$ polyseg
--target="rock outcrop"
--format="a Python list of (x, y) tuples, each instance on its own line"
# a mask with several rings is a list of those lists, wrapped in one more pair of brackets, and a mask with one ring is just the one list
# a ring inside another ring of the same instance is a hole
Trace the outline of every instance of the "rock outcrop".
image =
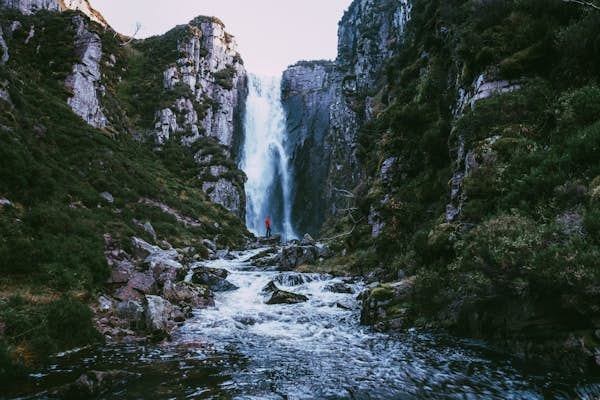
[(357, 134), (361, 126), (373, 116), (372, 97), (376, 95), (384, 62), (392, 53), (396, 45), (401, 40), (411, 9), (409, 1), (369, 0), (354, 1), (340, 22), (338, 34), (338, 56), (336, 62), (320, 61), (301, 62), (290, 67), (284, 72), (282, 84), (282, 97), (287, 117), (288, 144), (294, 171), (292, 198), (293, 209), (292, 218), (295, 225), (301, 231), (317, 234), (325, 220), (341, 209), (347, 208), (347, 198), (344, 191), (352, 190), (360, 181), (363, 174), (362, 168), (357, 158)]
[(216, 18), (198, 17), (185, 26), (175, 28), (180, 37), (177, 43), (179, 58), (166, 66), (163, 75), (163, 90), (176, 98), (172, 104), (156, 111), (154, 129), (150, 132), (159, 146), (170, 140), (178, 140), (182, 146), (191, 146), (202, 138), (213, 138), (221, 148), (217, 153), (200, 151), (196, 155), (195, 159), (201, 167), (199, 178), (202, 183), (202, 188), (212, 202), (219, 204), (240, 217), (245, 216), (245, 198), (242, 178), (232, 178), (231, 160), (237, 157), (242, 140), (242, 117), (247, 91), (247, 76), (234, 38), (226, 32), (223, 23)]
[(22, 13), (27, 15), (32, 14), (40, 10), (61, 11), (59, 0), (0, 0), (0, 8), (11, 8), (18, 9)]
[(105, 128), (109, 123), (101, 108), (100, 102), (98, 97), (99, 93), (103, 89), (100, 83), (101, 79), (101, 72), (100, 63), (102, 56), (102, 43), (100, 38), (97, 34), (92, 32), (87, 28), (85, 19), (81, 16), (73, 16), (73, 22), (76, 27), (76, 32), (75, 49), (82, 62), (73, 66), (73, 73), (66, 79), (65, 86), (73, 92), (73, 96), (68, 99), (68, 103), (76, 114), (80, 116), (89, 124), (98, 128)]

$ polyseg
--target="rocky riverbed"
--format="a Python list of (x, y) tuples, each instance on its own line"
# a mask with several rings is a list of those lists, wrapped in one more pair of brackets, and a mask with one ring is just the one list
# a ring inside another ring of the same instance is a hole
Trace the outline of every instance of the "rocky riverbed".
[[(458, 340), (450, 337), (409, 330), (391, 335), (360, 325), (362, 302), (356, 299), (367, 287), (361, 279), (282, 270), (280, 264), (265, 265), (259, 259), (283, 254), (267, 246), (241, 252), (226, 252), (212, 260), (187, 262), (185, 255), (175, 258), (176, 251), (158, 250), (159, 254), (173, 255), (154, 265), (148, 261), (146, 272), (133, 267), (132, 275), (154, 276), (166, 264), (172, 264), (147, 287), (155, 288), (137, 298), (122, 300), (106, 295), (116, 302), (105, 314), (114, 313), (125, 305), (131, 306), (132, 313), (101, 317), (140, 323), (139, 329), (114, 327), (126, 333), (119, 335), (110, 331), (116, 339), (103, 346), (78, 349), (51, 357), (50, 364), (30, 376), (27, 386), (12, 387), (7, 398), (30, 398), (35, 399), (70, 398), (132, 399), (136, 398), (337, 399), (353, 398), (368, 399), (593, 399), (600, 395), (600, 383), (580, 377), (569, 378), (519, 363), (510, 356), (493, 351), (483, 343)], [(117, 290), (134, 286), (138, 279), (130, 279)], [(271, 301), (278, 292), (290, 301)], [(137, 249), (157, 250), (137, 241)], [(144, 260), (160, 258), (151, 251)], [(297, 243), (292, 246), (307, 247), (312, 245)], [(214, 287), (226, 283), (224, 290)], [(149, 336), (142, 341), (142, 332)]]

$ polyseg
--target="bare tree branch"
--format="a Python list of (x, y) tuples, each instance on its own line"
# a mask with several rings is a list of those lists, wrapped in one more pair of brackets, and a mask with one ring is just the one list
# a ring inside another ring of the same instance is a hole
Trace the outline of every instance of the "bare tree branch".
[(138, 34), (142, 27), (142, 25), (139, 21), (138, 23), (137, 21), (136, 26), (134, 33), (128, 38), (130, 39), (125, 42), (121, 43), (121, 46), (125, 46), (132, 42), (134, 39), (135, 41), (135, 36)]
[(562, 0), (563, 2), (568, 3), (573, 3), (585, 6), (585, 7), (589, 7), (594, 9), (600, 11), (600, 5), (598, 4), (593, 3), (592, 1), (580, 0)]

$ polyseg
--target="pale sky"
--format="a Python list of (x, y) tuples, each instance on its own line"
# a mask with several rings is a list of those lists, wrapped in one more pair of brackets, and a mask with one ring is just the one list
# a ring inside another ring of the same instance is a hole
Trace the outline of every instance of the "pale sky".
[(224, 22), (229, 33), (235, 36), (242, 57), (249, 72), (267, 75), (278, 75), (289, 65), (301, 60), (324, 59), (335, 59), (337, 50), (337, 32), (338, 22), (352, 0), (157, 0), (90, 0), (92, 6), (102, 13), (111, 26), (120, 33), (132, 35), (137, 21), (142, 24), (142, 30), (137, 37), (145, 37), (163, 33), (178, 25), (186, 23), (198, 15), (216, 16)]

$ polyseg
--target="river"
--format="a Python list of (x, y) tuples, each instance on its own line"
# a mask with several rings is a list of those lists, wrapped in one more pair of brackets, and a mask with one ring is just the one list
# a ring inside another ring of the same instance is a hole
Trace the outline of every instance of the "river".
[[(364, 287), (361, 282), (317, 274), (299, 274), (252, 267), (247, 260), (260, 250), (236, 253), (235, 260), (217, 260), (206, 262), (206, 266), (230, 270), (228, 279), (240, 289), (217, 294), (215, 308), (196, 310), (193, 317), (175, 331), (171, 342), (151, 345), (107, 345), (96, 348), (88, 348), (53, 357), (49, 365), (31, 376), (28, 385), (12, 389), (12, 397), (29, 393), (37, 394), (17, 398), (52, 399), (51, 389), (74, 381), (81, 373), (91, 370), (126, 370), (140, 375), (111, 388), (99, 398), (106, 399), (418, 399), (600, 399), (600, 384), (582, 380), (578, 382), (563, 378), (558, 374), (520, 364), (509, 356), (494, 351), (482, 343), (414, 331), (393, 335), (376, 332), (359, 324), (360, 310), (356, 296)], [(268, 294), (261, 291), (270, 280), (275, 280), (280, 288), (309, 296), (309, 302), (291, 305), (267, 305)], [(345, 282), (353, 289), (352, 295), (328, 292), (325, 287), (336, 282)]]

